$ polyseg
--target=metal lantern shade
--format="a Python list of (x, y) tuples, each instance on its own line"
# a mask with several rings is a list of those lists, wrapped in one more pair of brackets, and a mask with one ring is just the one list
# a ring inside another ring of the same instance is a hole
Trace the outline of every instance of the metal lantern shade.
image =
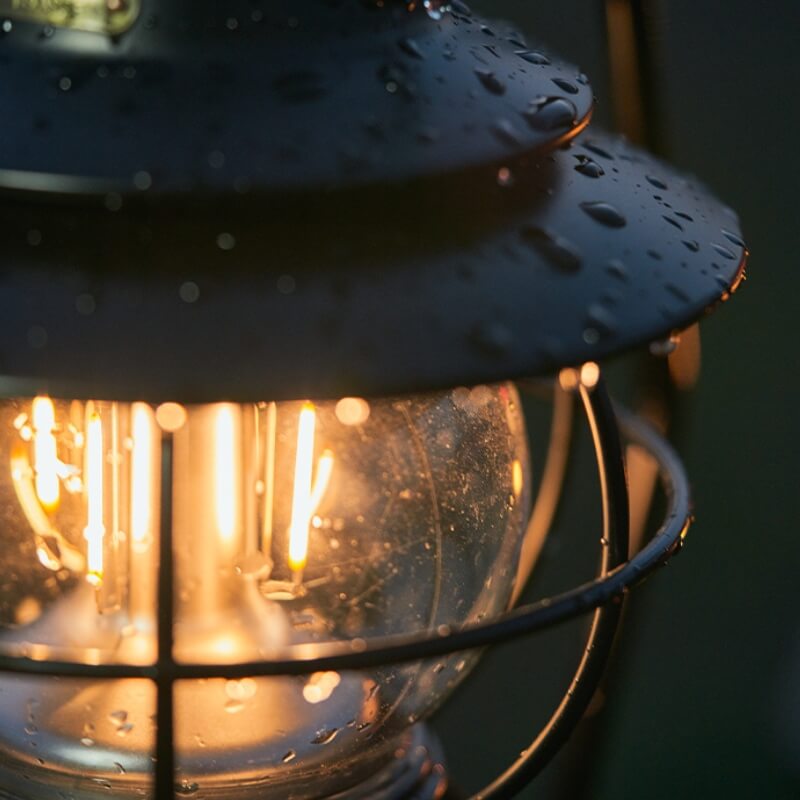
[(592, 132), (565, 150), (560, 146), (580, 132), (592, 110), (587, 78), (503, 30), (493, 28), (455, 8), (437, 19), (399, 3), (379, 8), (370, 3), (271, 3), (264, 7), (160, 3), (118, 41), (68, 29), (42, 41), (37, 25), (17, 23), (1, 43), (8, 59), (2, 103), (29, 113), (11, 116), (0, 133), (4, 255), (3, 373), (57, 391), (180, 401), (381, 394), (539, 374), (655, 339), (690, 323), (737, 284), (745, 256), (736, 219), (700, 186), (616, 138)]
[[(150, 627), (140, 641), (148, 656), (108, 658), (103, 648), (29, 644), (57, 626), (48, 615), (0, 634), (0, 668), (53, 692), (47, 679), (138, 681), (151, 693), (135, 702), (155, 715), (153, 738), (139, 743), (136, 774), (97, 775), (77, 788), (80, 798), (144, 790), (152, 743), (154, 797), (206, 792), (209, 798), (304, 796), (430, 798), (445, 791), (438, 750), (413, 723), (432, 711), (475, 662), (466, 656), (451, 676), (427, 660), (518, 636), (597, 608), (589, 644), (568, 696), (537, 743), (479, 797), (507, 797), (538, 772), (574, 728), (595, 688), (619, 620), (618, 596), (678, 550), (690, 519), (686, 478), (670, 447), (607, 398), (597, 360), (677, 333), (731, 294), (742, 279), (746, 253), (736, 217), (699, 184), (613, 135), (589, 130), (593, 98), (587, 77), (512, 31), (476, 18), (463, 3), (324, 0), (216, 3), (206, 0), (88, 5), (70, 18), (26, 6), (3, 24), (1, 100), (11, 113), (0, 131), (0, 308), (0, 419), (8, 417), (14, 491), (45, 549), (56, 541), (76, 566), (92, 584), (102, 579), (90, 562), (102, 558), (108, 497), (135, 517), (137, 491), (120, 491), (119, 476), (136, 486), (137, 456), (148, 461), (148, 552), (121, 536), (124, 570), (144, 569)], [(580, 397), (593, 433), (603, 502), (603, 550), (597, 581), (533, 606), (504, 610), (530, 570), (516, 563), (540, 530), (524, 534), (531, 484), (519, 401), (510, 380), (554, 379), (558, 392)], [(208, 693), (186, 694), (187, 681), (235, 681), (229, 700), (258, 702), (340, 698), (326, 713), (344, 720), (336, 729), (324, 726), (325, 706), (294, 723), (312, 728), (311, 745), (336, 743), (342, 762), (254, 740), (206, 760), (182, 739), (180, 713), (209, 718)], [(627, 563), (629, 522), (622, 438), (652, 452), (669, 500), (665, 522), (651, 542)], [(338, 624), (332, 609), (351, 601), (339, 561), (317, 583), (305, 570), (311, 521), (332, 542), (341, 539), (368, 564), (381, 601)], [(278, 523), (255, 552), (216, 554), (251, 517), (219, 518), (225, 488), (261, 520), (266, 497)], [(58, 482), (74, 487), (77, 536), (56, 533)], [(49, 790), (87, 756), (68, 735), (51, 746), (63, 757)], [(9, 727), (21, 712), (0, 705), (0, 752), (11, 753), (20, 741)], [(380, 678), (403, 685), (384, 720)], [(342, 514), (316, 515), (330, 479)], [(375, 741), (361, 732), (377, 720), (391, 733), (371, 761)], [(425, 539), (410, 536), (420, 524), (439, 531), (430, 557)], [(91, 595), (83, 583), (60, 608), (62, 616)], [(436, 586), (431, 614), (415, 616), (428, 583)], [(198, 559), (201, 580), (182, 583), (187, 559)], [(137, 419), (146, 419), (147, 452), (137, 450)], [(443, 529), (452, 533), (451, 562), (442, 567)], [(284, 612), (304, 629), (300, 639), (285, 634)], [(377, 507), (389, 483), (403, 502)], [(271, 558), (288, 535), (289, 566)], [(47, 730), (75, 728), (69, 712)], [(122, 576), (120, 610), (135, 581)], [(219, 631), (240, 638), (226, 651)], [(44, 786), (48, 766), (30, 765)], [(299, 529), (307, 550), (292, 554)], [(349, 478), (331, 477), (333, 458)], [(238, 449), (221, 447), (220, 429)]]

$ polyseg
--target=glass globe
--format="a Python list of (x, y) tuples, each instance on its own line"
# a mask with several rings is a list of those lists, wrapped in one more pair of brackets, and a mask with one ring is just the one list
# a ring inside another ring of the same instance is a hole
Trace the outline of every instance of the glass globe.
[[(0, 654), (99, 663), (150, 664), (156, 659), (158, 545), (161, 492), (170, 491), (175, 576), (174, 657), (180, 663), (220, 664), (284, 658), (300, 650), (307, 658), (320, 643), (420, 631), (439, 631), (499, 613), (510, 603), (530, 500), (527, 442), (519, 401), (513, 384), (498, 384), (399, 398), (194, 405), (59, 400), (43, 397), (3, 400), (0, 411), (0, 491), (4, 571), (0, 587)], [(393, 762), (412, 724), (430, 714), (467, 672), (477, 656), (460, 654), (431, 661), (361, 671), (261, 678), (182, 680), (175, 685), (176, 792), (206, 798), (365, 796), (356, 789)], [(155, 736), (155, 685), (144, 679), (93, 680), (0, 675), (0, 782), (9, 798), (147, 797), (151, 790)], [(163, 472), (162, 451), (167, 437), (173, 447), (172, 472)]]

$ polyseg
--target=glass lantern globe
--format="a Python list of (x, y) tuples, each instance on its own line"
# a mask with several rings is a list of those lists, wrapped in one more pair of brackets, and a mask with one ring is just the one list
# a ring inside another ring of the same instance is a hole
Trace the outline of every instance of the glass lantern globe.
[[(5, 571), (0, 586), (0, 655), (95, 664), (153, 665), (157, 658), (159, 529), (165, 490), (169, 497), (174, 569), (174, 659), (181, 664), (238, 664), (315, 652), (321, 644), (421, 631), (440, 632), (504, 612), (513, 591), (530, 498), (526, 431), (515, 386), (504, 383), (401, 398), (191, 405), (130, 403), (38, 397), (6, 399), (0, 407), (0, 490)], [(178, 680), (174, 687), (174, 737), (177, 793), (207, 798), (279, 798), (344, 794), (395, 762), (413, 724), (430, 713), (468, 672), (476, 655), (460, 655), (356, 672), (320, 672), (309, 675)], [(2, 675), (0, 679), (0, 781), (6, 796), (21, 800), (147, 796), (153, 781), (156, 686), (146, 678), (97, 679)], [(166, 473), (161, 456), (168, 439), (173, 457)]]

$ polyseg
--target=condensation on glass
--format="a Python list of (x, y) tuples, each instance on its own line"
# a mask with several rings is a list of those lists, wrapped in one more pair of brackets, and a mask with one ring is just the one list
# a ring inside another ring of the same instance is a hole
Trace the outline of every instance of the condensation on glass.
[[(402, 398), (192, 405), (65, 400), (41, 396), (0, 402), (0, 489), (4, 567), (0, 583), (0, 652), (6, 655), (96, 663), (150, 664), (156, 658), (157, 584), (163, 441), (172, 438), (172, 533), (175, 565), (174, 656), (179, 663), (235, 663), (289, 656), (297, 646), (308, 657), (320, 643), (443, 628), (483, 619), (508, 607), (530, 500), (527, 444), (519, 400), (511, 383)], [(468, 671), (475, 657), (459, 654), (434, 661), (348, 673), (324, 672), (308, 676), (178, 681), (174, 690), (178, 790), (208, 797), (278, 798), (302, 789), (311, 777), (331, 795), (390, 762), (407, 727), (431, 711)], [(155, 726), (154, 689), (147, 680), (79, 681), (0, 676), (0, 783), (18, 798), (142, 797), (150, 791)]]

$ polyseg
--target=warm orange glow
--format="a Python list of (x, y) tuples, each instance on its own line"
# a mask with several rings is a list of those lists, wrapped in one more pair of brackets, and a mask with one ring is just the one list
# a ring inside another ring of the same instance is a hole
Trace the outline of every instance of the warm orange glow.
[(312, 482), (312, 472), (316, 415), (313, 404), (305, 403), (300, 413), (299, 421), (291, 519), (289, 534), (289, 564), (292, 570), (298, 572), (306, 566), (308, 549), (309, 527), (313, 512), (311, 504)]
[(173, 433), (181, 429), (185, 423), (187, 418), (187, 412), (184, 406), (173, 402), (167, 402), (159, 405), (156, 410), (156, 419), (160, 427), (166, 432)]
[(84, 530), (84, 536), (87, 541), (87, 580), (98, 587), (103, 582), (104, 559), (103, 546), (105, 531), (103, 523), (104, 507), (104, 450), (102, 421), (97, 413), (91, 415), (87, 424), (86, 437), (85, 486), (87, 501), (87, 524)]
[(33, 401), (32, 412), (35, 482), (36, 493), (40, 503), (47, 510), (53, 510), (58, 506), (59, 498), (58, 458), (54, 433), (55, 427), (55, 410), (52, 400), (45, 396), (38, 396)]
[(264, 516), (262, 540), (262, 548), (264, 553), (269, 554), (272, 545), (274, 501), (275, 464), (277, 421), (277, 406), (275, 402), (270, 402), (267, 408), (266, 434), (264, 495)]
[(152, 413), (149, 407), (142, 403), (134, 403), (132, 410), (132, 421), (131, 488), (131, 535), (134, 546), (143, 544), (150, 534), (153, 499), (152, 494), (153, 478), (152, 473), (152, 442), (153, 432)]
[(238, 499), (236, 492), (237, 464), (235, 454), (235, 426), (232, 408), (228, 405), (220, 405), (216, 416), (215, 427), (215, 510), (217, 526), (220, 537), (227, 543), (232, 541), (236, 532)]
[(517, 499), (521, 495), (524, 485), (524, 477), (522, 464), (519, 459), (514, 459), (512, 466), (512, 487), (514, 495)]
[(322, 454), (317, 464), (317, 469), (311, 492), (309, 506), (309, 519), (314, 515), (322, 500), (327, 490), (333, 469), (334, 461), (333, 453), (329, 450), (325, 450)]
[(303, 696), (306, 701), (311, 704), (315, 704), (326, 701), (341, 682), (341, 678), (338, 672), (331, 671), (325, 672), (317, 672), (312, 674), (303, 689)]

